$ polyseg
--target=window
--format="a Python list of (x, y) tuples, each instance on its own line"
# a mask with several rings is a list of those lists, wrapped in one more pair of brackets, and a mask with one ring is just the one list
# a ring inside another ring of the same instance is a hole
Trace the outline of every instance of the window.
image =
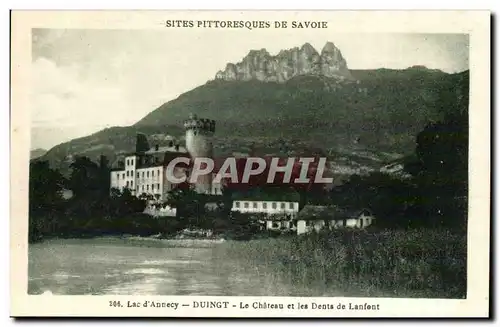
[(277, 203), (275, 202), (272, 203), (272, 208), (275, 209), (277, 208)]
[(116, 175), (118, 180), (120, 178), (120, 174), (118, 173)]
[(137, 186), (136, 191), (139, 192), (139, 186)]
[(285, 203), (281, 203), (281, 209), (285, 209)]
[(248, 209), (249, 207), (249, 203), (247, 202), (244, 203), (244, 208)]
[(158, 182), (157, 187), (157, 189), (160, 190), (160, 184)]
[(133, 181), (129, 182), (131, 183), (130, 186), (131, 184), (131, 188), (133, 188)]
[(129, 160), (127, 158), (126, 163), (127, 167), (129, 164)]
[(144, 185), (142, 185), (142, 191), (144, 191)]
[(145, 173), (143, 171), (142, 174), (142, 178), (144, 178)]
[(147, 190), (148, 192), (149, 190), (149, 183), (146, 188)]
[(151, 184), (151, 189), (154, 190), (154, 188), (155, 184)]
[(256, 209), (257, 209), (258, 205), (257, 206), (257, 202), (254, 202), (253, 204), (253, 208)]
[(294, 209), (294, 204), (293, 203), (289, 203), (289, 209)]
[(128, 189), (129, 185), (129, 181), (126, 182), (126, 186)]
[(126, 172), (127, 177), (129, 177), (129, 171)]
[(267, 209), (267, 203), (263, 203), (262, 206), (263, 204), (263, 209)]
[(238, 202), (239, 201), (235, 202), (235, 207), (238, 208), (240, 207), (240, 203)]
[(154, 177), (154, 171), (152, 171), (152, 177)]
[(147, 176), (149, 179), (149, 171), (147, 171)]
[(125, 179), (125, 173), (123, 173), (122, 176), (123, 179)]
[(137, 172), (137, 178), (139, 178), (139, 172)]

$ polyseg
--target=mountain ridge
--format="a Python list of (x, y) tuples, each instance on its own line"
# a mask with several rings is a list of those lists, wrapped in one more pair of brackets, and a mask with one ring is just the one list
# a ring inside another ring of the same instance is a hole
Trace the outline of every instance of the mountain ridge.
[[(252, 143), (256, 143), (263, 154), (283, 153), (290, 154), (295, 149), (321, 148), (342, 160), (339, 165), (356, 168), (363, 158), (356, 158), (356, 153), (371, 152), (375, 157), (384, 153), (401, 154), (413, 152), (416, 134), (429, 122), (439, 120), (445, 114), (443, 110), (455, 110), (458, 92), (468, 92), (468, 71), (456, 74), (400, 70), (352, 70), (353, 75), (360, 79), (360, 83), (349, 83), (335, 90), (324, 84), (333, 83), (336, 87), (338, 82), (316, 76), (298, 76), (282, 84), (256, 81), (228, 81), (214, 80), (185, 93), (157, 108), (134, 125), (122, 127), (111, 127), (82, 138), (78, 138), (54, 147), (39, 159), (48, 160), (53, 166), (67, 172), (69, 164), (75, 155), (85, 155), (96, 161), (101, 154), (106, 155), (113, 163), (123, 153), (133, 150), (136, 132), (142, 132), (149, 136), (152, 144), (165, 145), (172, 136), (182, 140), (184, 133), (182, 122), (191, 112), (217, 121), (214, 144), (217, 155), (230, 155), (236, 151), (246, 151)], [(346, 152), (353, 152), (348, 157), (336, 155), (338, 148), (347, 148)], [(358, 91), (366, 89), (367, 93)]]
[(414, 150), (416, 134), (429, 122), (438, 120), (457, 110), (468, 110), (468, 71), (451, 74), (417, 65), (403, 69), (370, 69), (360, 70), (348, 69), (347, 64), (340, 51), (332, 42), (325, 45), (320, 53), (308, 43), (301, 46), (281, 51), (273, 57), (264, 49), (251, 51), (237, 64), (229, 64), (231, 73), (218, 72), (214, 79), (184, 93), (160, 106), (132, 125), (123, 127), (111, 127), (92, 134), (63, 143), (50, 149), (41, 159), (48, 160), (53, 167), (66, 171), (76, 155), (84, 155), (97, 162), (99, 155), (105, 155), (114, 163), (125, 153), (134, 150), (135, 136), (138, 132), (148, 135), (151, 144), (166, 145), (173, 137), (182, 140), (184, 135), (183, 122), (192, 112), (200, 117), (213, 119), (217, 122), (214, 144), (215, 155), (225, 156), (243, 152), (256, 145), (261, 155), (293, 155), (317, 149), (336, 157), (338, 165), (358, 167), (369, 164), (367, 157), (376, 165), (390, 157), (396, 157)]
[(347, 63), (339, 49), (335, 46), (333, 42), (327, 42), (320, 53), (309, 43), (306, 43), (300, 47), (296, 47), (280, 51), (277, 55), (272, 56), (265, 48), (258, 50), (250, 50), (248, 54), (238, 63), (227, 63), (225, 69), (217, 72), (214, 78), (228, 81), (244, 81), (255, 80), (267, 82), (274, 82), (283, 83), (298, 75), (319, 75), (327, 77), (334, 77), (340, 79), (352, 79)]

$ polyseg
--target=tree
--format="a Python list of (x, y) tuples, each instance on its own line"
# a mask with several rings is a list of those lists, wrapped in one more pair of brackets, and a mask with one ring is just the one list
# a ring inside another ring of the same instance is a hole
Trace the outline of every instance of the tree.
[(62, 192), (65, 180), (61, 173), (57, 170), (51, 169), (47, 161), (39, 161), (37, 160), (30, 163), (29, 180), (29, 242), (37, 241), (42, 238), (44, 234), (54, 232), (58, 224), (58, 218), (60, 218), (62, 211)]
[(467, 210), (468, 174), (468, 115), (466, 111), (462, 111), (455, 114), (448, 114), (443, 121), (428, 124), (417, 136), (416, 155), (416, 160), (407, 164), (405, 168), (414, 178), (418, 191), (418, 200), (422, 212), (431, 225), (463, 226), (466, 222)]
[(36, 211), (49, 209), (54, 205), (58, 203), (62, 200), (62, 193), (65, 182), (65, 179), (59, 171), (50, 168), (48, 161), (35, 161), (30, 163), (29, 182), (29, 191), (30, 209)]
[(411, 181), (405, 180), (383, 173), (376, 172), (365, 176), (354, 175), (344, 184), (331, 190), (331, 200), (333, 204), (346, 208), (357, 209), (367, 208), (371, 210), (377, 218), (377, 224), (388, 227), (407, 227), (415, 222), (411, 221), (411, 209), (415, 202), (415, 188)]
[(110, 174), (111, 170), (109, 166), (109, 161), (106, 156), (102, 155), (100, 156), (99, 165), (99, 178), (98, 176), (99, 181), (98, 181), (100, 188), (100, 192), (104, 197), (108, 193), (111, 183), (110, 178)]
[(98, 165), (90, 160), (88, 157), (76, 157), (74, 162), (71, 163), (70, 167), (72, 171), (69, 180), (69, 186), (73, 193), (75, 198), (82, 197), (89, 193), (94, 192), (99, 192), (103, 187), (101, 179), (103, 175)]
[(205, 202), (203, 195), (198, 193), (191, 188), (185, 188), (177, 187), (170, 191), (167, 197), (166, 204), (173, 208), (176, 208), (177, 212), (177, 217), (182, 225), (186, 227), (199, 227), (204, 224), (202, 221), (205, 215)]

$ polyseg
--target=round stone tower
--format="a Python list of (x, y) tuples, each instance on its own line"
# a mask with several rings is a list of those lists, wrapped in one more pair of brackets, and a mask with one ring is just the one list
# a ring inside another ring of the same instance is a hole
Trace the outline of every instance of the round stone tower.
[[(213, 136), (215, 132), (215, 120), (199, 118), (195, 115), (191, 114), (188, 120), (184, 121), (184, 127), (186, 131), (186, 148), (193, 159), (198, 158), (213, 158)], [(210, 193), (211, 191), (212, 173), (199, 177), (194, 189), (199, 193)]]

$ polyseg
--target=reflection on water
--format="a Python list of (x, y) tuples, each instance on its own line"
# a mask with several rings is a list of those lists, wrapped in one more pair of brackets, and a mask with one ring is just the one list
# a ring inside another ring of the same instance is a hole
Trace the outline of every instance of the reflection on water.
[(41, 294), (48, 291), (54, 294), (87, 294), (186, 295), (224, 295), (228, 296), (249, 295), (288, 295), (286, 290), (276, 284), (276, 281), (256, 269), (238, 269), (237, 264), (218, 257), (214, 248), (183, 248), (151, 247), (126, 244), (100, 244), (91, 240), (72, 240), (68, 241), (52, 241), (29, 246), (29, 276), (28, 293), (33, 294)]

